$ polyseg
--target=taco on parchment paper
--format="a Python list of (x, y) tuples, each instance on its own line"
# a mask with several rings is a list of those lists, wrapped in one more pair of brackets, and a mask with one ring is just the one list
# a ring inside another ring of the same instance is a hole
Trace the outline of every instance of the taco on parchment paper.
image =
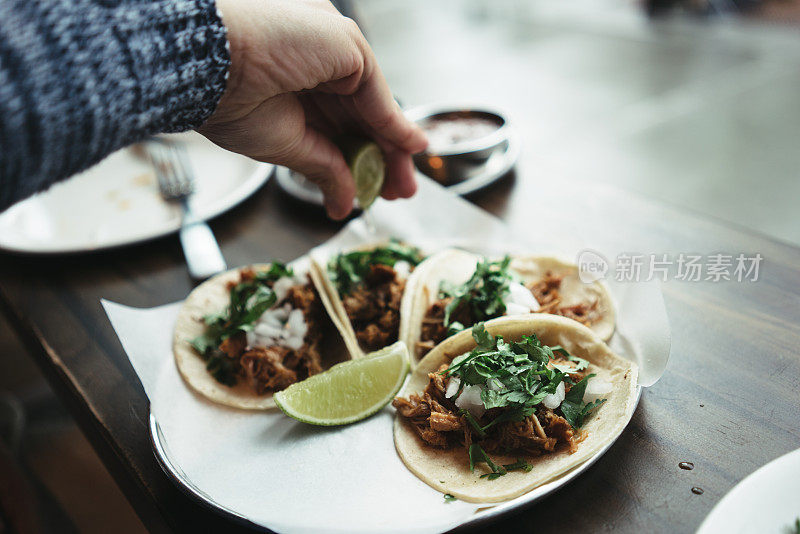
[(416, 362), (444, 339), (478, 322), (502, 316), (532, 313), (546, 313), (564, 316), (590, 327), (602, 340), (608, 340), (615, 330), (615, 313), (610, 294), (601, 282), (584, 283), (579, 279), (577, 266), (552, 257), (534, 256), (508, 256), (496, 261), (491, 261), (475, 254), (456, 249), (446, 249), (425, 260), (425, 268), (413, 274), (409, 280), (413, 293), (410, 297), (407, 337), (401, 338), (408, 346)]
[(572, 320), (546, 313), (503, 317), (480, 323), (442, 342), (421, 361), (393, 406), (397, 409), (394, 431), (396, 451), (409, 470), (434, 489), (468, 502), (497, 502), (515, 498), (561, 475), (585, 461), (616, 439), (631, 418), (637, 400), (637, 365), (616, 355), (590, 329)]
[(178, 369), (185, 382), (194, 390), (208, 399), (232, 407), (257, 410), (275, 407), (272, 394), (349, 357), (340, 336), (327, 315), (317, 291), (308, 275), (308, 260), (295, 262), (291, 268), (279, 263), (260, 264), (234, 269), (215, 276), (195, 288), (186, 299), (176, 320), (173, 339), (173, 351)]
[(407, 321), (411, 316), (409, 293), (411, 289), (408, 283), (411, 273), (415, 272), (425, 257), (419, 249), (396, 240), (389, 240), (330, 255), (315, 250), (311, 254), (311, 275), (327, 310), (340, 332), (351, 354), (356, 358), (380, 349), (406, 337)]

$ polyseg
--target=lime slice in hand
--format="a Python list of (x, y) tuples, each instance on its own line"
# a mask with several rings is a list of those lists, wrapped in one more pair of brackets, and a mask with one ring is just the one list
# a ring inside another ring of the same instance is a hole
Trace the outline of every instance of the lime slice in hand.
[(385, 164), (382, 152), (378, 145), (374, 142), (361, 138), (348, 137), (339, 139), (337, 143), (342, 151), (348, 164), (356, 186), (356, 198), (361, 209), (367, 209), (379, 195), (383, 186), (385, 174)]
[(408, 351), (404, 342), (397, 342), (390, 346), (359, 359), (340, 363), (321, 373), (294, 384), (274, 395), (277, 406), (287, 415), (302, 422), (326, 426), (347, 424), (361, 420), (375, 413), (388, 404), (400, 389), (409, 370)]

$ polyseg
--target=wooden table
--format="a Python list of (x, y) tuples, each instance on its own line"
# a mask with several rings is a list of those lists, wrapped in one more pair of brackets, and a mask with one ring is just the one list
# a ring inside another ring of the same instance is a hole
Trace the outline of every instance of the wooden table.
[[(575, 531), (692, 531), (733, 485), (761, 465), (800, 446), (800, 259), (800, 249), (605, 187), (546, 185), (528, 175), (524, 159), (517, 172), (474, 198), (477, 204), (525, 231), (536, 232), (559, 220), (594, 248), (608, 252), (671, 253), (761, 253), (764, 258), (758, 282), (691, 283), (670, 280), (663, 288), (672, 328), (672, 359), (661, 381), (645, 391), (631, 423), (614, 447), (579, 479), (535, 505), (486, 528), (515, 532), (561, 532), (567, 519)], [(247, 532), (186, 496), (162, 473), (149, 444), (147, 399), (101, 307), (100, 297), (134, 306), (149, 307), (182, 299), (192, 288), (176, 237), (170, 237), (134, 247), (82, 256), (50, 258), (0, 256), (0, 301), (5, 312), (148, 528), (154, 532)], [(271, 182), (248, 201), (211, 223), (230, 266), (273, 258), (292, 259), (330, 237), (341, 225), (326, 220), (319, 210), (291, 201)], [(692, 472), (678, 468), (682, 460), (695, 463)], [(691, 487), (703, 488), (703, 495), (692, 494)]]

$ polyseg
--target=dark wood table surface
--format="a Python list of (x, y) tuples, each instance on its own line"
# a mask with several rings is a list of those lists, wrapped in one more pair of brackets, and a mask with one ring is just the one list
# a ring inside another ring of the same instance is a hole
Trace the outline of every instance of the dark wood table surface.
[[(686, 532), (694, 530), (723, 495), (748, 474), (769, 461), (800, 446), (800, 249), (605, 186), (546, 184), (529, 171), (524, 157), (516, 172), (472, 199), (480, 206), (508, 221), (517, 229), (532, 233), (560, 220), (592, 247), (606, 252), (763, 254), (758, 282), (693, 283), (670, 280), (663, 288), (672, 330), (672, 356), (662, 380), (644, 391), (633, 420), (615, 445), (579, 479), (532, 506), (485, 528), (487, 532), (499, 527), (510, 532), (562, 532), (566, 520), (573, 531), (655, 531)], [(181, 300), (192, 288), (176, 236), (137, 246), (86, 255), (41, 258), (0, 255), (0, 300), (3, 309), (148, 528), (154, 532), (248, 532), (182, 493), (160, 469), (149, 443), (147, 398), (100, 304), (101, 297), (133, 306), (148, 307)], [(211, 222), (230, 266), (273, 258), (292, 259), (332, 236), (342, 225), (327, 220), (319, 210), (290, 200), (272, 181), (241, 206)], [(695, 464), (691, 472), (677, 467), (682, 460)], [(702, 496), (692, 493), (693, 486), (704, 489)]]

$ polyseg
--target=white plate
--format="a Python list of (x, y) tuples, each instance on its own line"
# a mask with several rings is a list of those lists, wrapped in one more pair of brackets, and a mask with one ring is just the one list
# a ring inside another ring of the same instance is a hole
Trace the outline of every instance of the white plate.
[(696, 534), (758, 534), (763, 533), (792, 534), (796, 532), (795, 523), (800, 516), (800, 448), (772, 461), (747, 477), (732, 489), (714, 508), (699, 528)]
[[(447, 531), (459, 525), (488, 521), (550, 494), (581, 474), (612, 445), (602, 449), (589, 460), (559, 478), (515, 499), (495, 505), (444, 501), (443, 495), (414, 476), (400, 459), (393, 446), (393, 415), (391, 407), (357, 424), (333, 428), (310, 427), (276, 413), (251, 413), (219, 406), (197, 396), (185, 384), (177, 370), (172, 353), (173, 327), (181, 302), (148, 309), (137, 309), (103, 300), (103, 306), (151, 402), (150, 430), (156, 455), (167, 473), (186, 493), (230, 517), (285, 534), (377, 534), (433, 534)], [(429, 249), (470, 242), (487, 254), (496, 249), (508, 251), (521, 247), (559, 251), (526, 241), (493, 217), (427, 179), (420, 179), (419, 194), (408, 200), (389, 202), (378, 200), (371, 212), (372, 224), (357, 218), (314, 253), (346, 249), (361, 243), (397, 236)], [(662, 368), (669, 355), (668, 326), (660, 293), (641, 292), (637, 283), (627, 292), (617, 296), (619, 331), (626, 341), (619, 353), (646, 366)], [(630, 321), (645, 311), (660, 310), (653, 322)], [(547, 232), (547, 239), (558, 236), (558, 232)]]
[[(474, 505), (475, 511), (469, 518), (454, 524), (448, 524), (446, 520), (437, 522), (429, 520), (433, 524), (428, 530), (409, 529), (408, 532), (441, 532), (456, 527), (475, 526), (493, 521), (506, 514), (537, 501), (554, 492), (578, 476), (600, 459), (619, 437), (619, 435), (589, 459), (556, 479), (544, 484), (525, 494), (511, 500), (500, 503), (489, 503), (483, 506)], [(149, 423), (151, 443), (162, 470), (177, 484), (182, 491), (202, 504), (238, 522), (257, 528), (268, 528), (261, 521), (236, 508), (221, 503), (193, 482), (191, 476), (186, 474), (179, 466), (180, 462), (173, 459), (168, 442), (152, 412)], [(307, 519), (298, 518), (293, 521), (296, 525), (286, 526), (288, 532), (323, 532), (318, 526), (304, 527), (304, 523), (310, 523)], [(387, 430), (386, 442), (391, 440), (391, 414), (381, 413), (373, 418), (387, 420), (388, 424), (383, 425)], [(323, 531), (337, 533), (347, 531), (346, 527), (338, 525)], [(400, 525), (381, 529), (381, 531), (394, 533), (404, 531)], [(252, 489), (268, 494), (271, 490), (260, 484)], [(442, 511), (446, 511), (449, 506), (442, 498), (440, 504)], [(641, 386), (637, 392), (636, 407), (641, 397)], [(285, 531), (272, 525), (272, 530), (279, 532)], [(348, 454), (344, 448), (341, 456), (346, 457)], [(372, 433), (371, 439), (376, 439), (376, 435)]]
[[(135, 150), (128, 148), (114, 153), (94, 167), (54, 186), (47, 191), (18, 203), (0, 214), (0, 249), (26, 253), (60, 253), (89, 251), (140, 242), (177, 231), (180, 224), (180, 209), (161, 199), (150, 163)], [(168, 136), (185, 143), (196, 180), (196, 192), (190, 200), (197, 215), (204, 219), (215, 217), (245, 200), (267, 181), (273, 169), (272, 165), (259, 163), (217, 147), (197, 133)]]

